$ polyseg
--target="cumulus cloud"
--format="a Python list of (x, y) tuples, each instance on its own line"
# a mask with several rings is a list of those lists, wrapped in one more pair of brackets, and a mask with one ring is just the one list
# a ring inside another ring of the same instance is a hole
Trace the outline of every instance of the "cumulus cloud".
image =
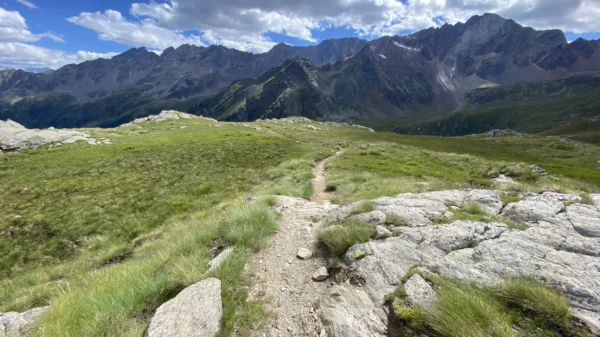
[(109, 53), (105, 54), (82, 51), (72, 54), (57, 50), (49, 49), (26, 43), (38, 41), (43, 38), (48, 38), (57, 42), (65, 42), (63, 37), (51, 32), (47, 32), (39, 34), (35, 34), (29, 31), (25, 20), (18, 11), (8, 11), (0, 6), (0, 67), (5, 68), (40, 68), (45, 67), (56, 68), (69, 63), (77, 63), (101, 57), (109, 58), (116, 55), (116, 53)]
[(45, 48), (24, 43), (6, 42), (0, 42), (0, 66), (8, 68), (41, 68), (45, 67), (56, 68), (60, 67), (66, 64), (83, 62), (99, 58), (110, 58), (118, 54), (116, 53), (107, 53), (105, 54), (86, 51), (79, 51), (73, 54), (67, 53), (62, 51)]
[(31, 2), (27, 0), (18, 0), (16, 1), (27, 7), (31, 9), (37, 9), (38, 7), (34, 4)]
[(156, 25), (155, 21), (147, 19), (136, 22), (127, 21), (120, 12), (112, 10), (106, 10), (104, 13), (98, 12), (93, 13), (85, 12), (77, 16), (68, 18), (67, 21), (93, 30), (99, 34), (99, 38), (103, 40), (114, 41), (130, 46), (155, 48), (158, 49), (165, 49), (173, 45), (178, 46), (182, 44), (192, 44), (201, 45), (203, 44), (199, 37), (194, 35), (186, 36), (183, 33)]
[(0, 42), (33, 42), (38, 41), (43, 38), (48, 38), (58, 42), (65, 42), (62, 37), (52, 32), (47, 32), (39, 34), (35, 34), (30, 31), (29, 30), (25, 20), (18, 11), (8, 11), (1, 7), (0, 8)]
[[(96, 31), (101, 39), (114, 41), (133, 46), (145, 46), (161, 49), (186, 43), (203, 44), (220, 44), (237, 49), (255, 52), (265, 52), (275, 44), (266, 36), (268, 32), (277, 33), (311, 42), (317, 42), (312, 32), (329, 27), (345, 27), (355, 31), (360, 36), (375, 37), (422, 29), (446, 23), (464, 22), (473, 15), (494, 12), (538, 29), (557, 28), (578, 33), (600, 31), (600, 0), (374, 0), (244, 0), (201, 1), (197, 0), (172, 0), (165, 2), (148, 1), (131, 4), (130, 10), (133, 20), (126, 19), (118, 12), (109, 9), (103, 13), (83, 13), (67, 20)], [(197, 31), (198, 36), (185, 36), (182, 31)]]

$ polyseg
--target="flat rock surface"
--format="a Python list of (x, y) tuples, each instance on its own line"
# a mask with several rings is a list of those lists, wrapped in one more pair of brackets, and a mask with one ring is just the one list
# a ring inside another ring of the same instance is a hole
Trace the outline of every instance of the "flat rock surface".
[[(256, 332), (255, 336), (386, 336), (387, 319), (382, 310), (386, 295), (392, 293), (410, 269), (416, 267), (439, 271), (442, 276), (483, 285), (496, 285), (505, 277), (528, 277), (546, 281), (567, 296), (575, 312), (590, 326), (600, 326), (600, 239), (598, 231), (600, 209), (594, 205), (578, 204), (579, 196), (552, 192), (522, 194), (522, 201), (503, 206), (499, 192), (488, 190), (465, 190), (405, 194), (371, 200), (375, 211), (357, 215), (351, 213), (365, 201), (339, 206), (324, 202), (309, 202), (302, 199), (279, 197), (275, 210), (283, 215), (282, 228), (268, 248), (258, 254), (251, 268), (255, 276), (252, 298), (266, 300), (268, 308), (277, 313), (278, 318), (266, 328)], [(316, 243), (316, 234), (325, 222), (342, 221), (349, 218), (366, 221), (380, 226), (373, 232), (375, 240), (350, 247), (344, 257), (351, 279), (361, 281), (336, 284), (337, 276), (325, 282), (313, 282), (310, 277), (326, 263), (320, 257), (306, 261), (295, 258), (299, 248), (310, 247)], [(435, 295), (429, 284), (419, 276), (413, 276), (404, 284), (411, 301), (424, 306), (430, 305)], [(467, 202), (479, 204), (494, 222), (460, 221), (448, 222), (448, 212), (454, 211)], [(514, 229), (510, 220), (524, 226)], [(321, 301), (321, 308), (317, 310), (313, 304)]]
[[(0, 121), (0, 152), (7, 152), (31, 149), (35, 149), (41, 146), (55, 143), (66, 144), (72, 144), (81, 141), (93, 145), (97, 145), (102, 143), (84, 133), (70, 130), (54, 129), (48, 129), (40, 130), (28, 129), (21, 125), (11, 120), (5, 121)], [(110, 143), (106, 140), (105, 144)]]
[(221, 324), (223, 313), (221, 294), (221, 283), (219, 279), (213, 278), (209, 278), (193, 285), (183, 290), (174, 298), (166, 302), (158, 308), (150, 323), (147, 332), (147, 337), (213, 337), (217, 336), (221, 328)]
[(344, 286), (336, 286), (329, 289), (324, 297), (319, 316), (324, 326), (327, 336), (362, 337), (368, 336), (371, 337), (380, 337), (387, 336), (387, 321), (386, 316), (381, 307), (375, 305), (366, 293), (362, 290)]
[[(600, 315), (600, 236), (600, 210), (596, 205), (572, 204), (568, 201), (578, 200), (578, 196), (549, 193), (524, 195), (524, 200), (498, 208), (496, 192), (476, 191), (451, 191), (422, 193), (419, 198), (458, 203), (472, 201), (480, 203), (491, 214), (498, 212), (503, 216), (521, 224), (529, 226), (526, 230), (511, 229), (501, 221), (490, 223), (466, 221), (457, 221), (450, 224), (424, 226), (417, 223), (410, 223), (415, 227), (397, 227), (392, 230), (397, 237), (355, 245), (348, 250), (345, 260), (366, 280), (365, 289), (374, 303), (382, 303), (385, 296), (394, 290), (405, 273), (412, 267), (423, 266), (433, 270), (439, 270), (442, 275), (484, 285), (495, 285), (507, 276), (530, 277), (546, 281), (569, 298), (573, 307), (586, 312), (589, 320), (593, 320)], [(416, 199), (418, 195), (408, 194), (391, 198), (377, 199), (373, 202), (387, 209), (408, 208), (421, 214), (438, 211), (442, 208), (422, 200), (411, 206), (407, 205), (406, 199)], [(357, 250), (373, 253), (361, 259), (355, 258)]]

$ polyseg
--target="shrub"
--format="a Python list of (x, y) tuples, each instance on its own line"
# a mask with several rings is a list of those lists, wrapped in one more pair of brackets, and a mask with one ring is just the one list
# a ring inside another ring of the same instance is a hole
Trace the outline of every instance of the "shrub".
[(319, 241), (326, 245), (330, 253), (335, 256), (341, 256), (345, 253), (347, 249), (356, 244), (369, 241), (371, 232), (373, 228), (373, 226), (367, 223), (360, 221), (345, 221), (343, 222), (333, 223), (332, 225), (324, 229), (319, 235)]

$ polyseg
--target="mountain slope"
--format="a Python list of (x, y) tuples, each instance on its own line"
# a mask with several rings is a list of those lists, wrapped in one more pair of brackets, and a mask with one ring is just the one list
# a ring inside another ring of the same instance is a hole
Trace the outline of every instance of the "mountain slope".
[[(0, 82), (0, 118), (12, 118), (29, 127), (64, 126), (111, 126), (153, 113), (162, 108), (176, 108), (183, 111), (236, 120), (254, 119), (258, 116), (287, 116), (291, 113), (320, 119), (337, 120), (415, 116), (447, 116), (462, 110), (467, 104), (466, 94), (474, 89), (561, 78), (584, 73), (600, 72), (600, 42), (580, 39), (569, 44), (560, 30), (537, 31), (493, 14), (472, 17), (468, 22), (426, 29), (407, 36), (384, 37), (369, 42), (352, 38), (325, 41), (316, 46), (298, 47), (280, 44), (265, 54), (250, 54), (221, 46), (199, 47), (187, 45), (167, 49), (159, 56), (142, 48), (130, 50), (109, 60), (102, 59), (64, 67), (46, 74), (22, 74)], [(311, 62), (310, 67), (315, 74), (314, 83), (296, 77), (295, 72), (283, 72), (276, 77), (281, 88), (266, 85), (273, 90), (262, 94), (259, 101), (254, 100), (255, 92), (246, 86), (265, 86), (265, 73), (280, 71), (281, 64), (297, 55)], [(239, 111), (241, 97), (250, 98), (249, 108)]]
[(496, 129), (512, 129), (523, 132), (553, 135), (567, 135), (579, 140), (596, 143), (600, 142), (599, 132), (600, 128), (600, 76), (575, 76), (558, 80), (529, 83), (522, 83), (509, 86), (473, 90), (466, 95), (469, 106), (463, 111), (452, 116), (411, 123), (395, 128), (396, 133), (449, 136), (458, 136), (481, 133)]

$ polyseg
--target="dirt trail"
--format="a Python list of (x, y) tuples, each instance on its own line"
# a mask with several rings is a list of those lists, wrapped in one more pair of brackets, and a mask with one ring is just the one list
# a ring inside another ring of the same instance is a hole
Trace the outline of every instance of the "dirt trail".
[(332, 196), (332, 193), (326, 191), (327, 184), (326, 177), (326, 167), (329, 162), (336, 159), (338, 157), (344, 152), (340, 151), (334, 155), (327, 158), (318, 163), (313, 169), (313, 173), (315, 177), (312, 181), (313, 190), (313, 194), (310, 201), (316, 202), (320, 202), (326, 200), (330, 200)]
[[(282, 216), (279, 232), (271, 238), (269, 245), (254, 256), (250, 266), (251, 287), (249, 293), (250, 300), (258, 300), (264, 302), (267, 310), (277, 315), (264, 326), (253, 332), (252, 336), (263, 337), (281, 337), (285, 336), (304, 337), (316, 337), (324, 335), (321, 323), (316, 314), (321, 297), (328, 287), (329, 281), (317, 282), (312, 279), (313, 274), (326, 263), (317, 247), (317, 233), (325, 220), (323, 215), (338, 207), (325, 200), (332, 195), (325, 192), (325, 169), (328, 162), (336, 158), (340, 153), (321, 161), (313, 170), (316, 177), (313, 181), (314, 193), (311, 201), (297, 198), (279, 197), (273, 210)], [(301, 247), (313, 251), (313, 257), (307, 260), (302, 260), (296, 256)]]

